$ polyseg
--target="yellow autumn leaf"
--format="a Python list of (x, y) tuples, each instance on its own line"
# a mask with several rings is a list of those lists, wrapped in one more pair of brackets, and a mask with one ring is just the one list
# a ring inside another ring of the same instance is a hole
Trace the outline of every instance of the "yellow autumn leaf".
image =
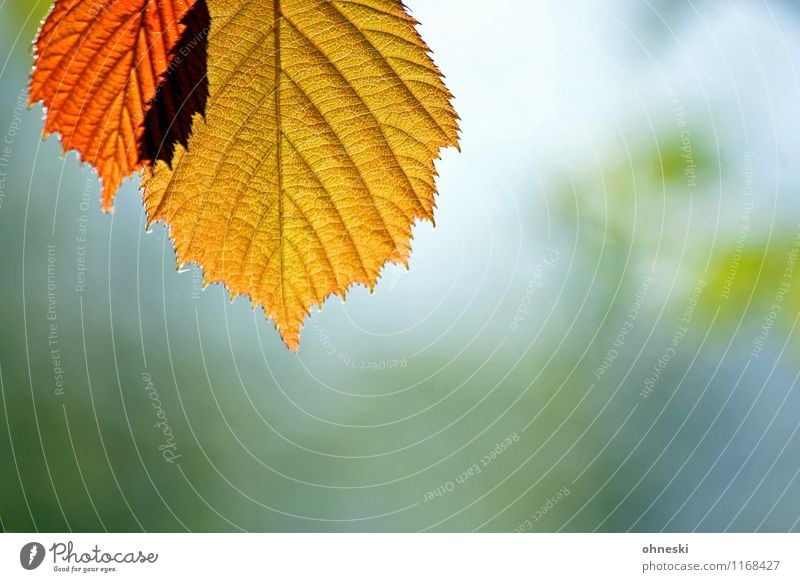
[(204, 117), (196, 116), (187, 149), (179, 148), (170, 166), (161, 161), (144, 181), (144, 201), (150, 223), (162, 220), (169, 226), (179, 263), (195, 262), (201, 266), (207, 283), (225, 283), (233, 296), (247, 294), (255, 305), (262, 305), (290, 349), (297, 350), (303, 321), (313, 306), (357, 283), (373, 288), (385, 262), (407, 264), (414, 221), (433, 218), (436, 172), (434, 167), (440, 148), (458, 145), (457, 117), (450, 103), (451, 96), (416, 29), (416, 22), (398, 0), (207, 0), (212, 24), (208, 45), (209, 100)]

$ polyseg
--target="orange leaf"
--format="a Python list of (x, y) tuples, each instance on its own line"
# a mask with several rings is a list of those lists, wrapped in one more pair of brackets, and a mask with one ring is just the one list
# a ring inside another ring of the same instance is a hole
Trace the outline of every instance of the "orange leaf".
[(386, 261), (407, 264), (414, 221), (433, 218), (435, 190), (435, 162), (441, 148), (458, 144), (457, 118), (440, 75), (415, 27), (416, 23), (399, 0), (207, 0), (213, 24), (208, 47), (209, 100), (205, 118), (196, 115), (188, 148), (177, 147), (172, 167), (159, 161), (144, 182), (144, 202), (150, 222), (163, 220), (170, 228), (179, 262), (195, 262), (202, 266), (207, 282), (224, 282), (233, 295), (246, 294), (266, 311), (290, 349), (298, 350), (301, 325), (312, 307), (358, 283), (373, 288)]
[[(44, 135), (60, 132), (64, 150), (76, 149), (84, 161), (91, 163), (97, 170), (103, 185), (103, 210), (111, 210), (114, 195), (123, 178), (151, 162), (156, 153), (144, 146), (145, 118), (149, 105), (162, 85), (171, 93), (175, 83), (166, 80), (176, 53), (172, 50), (188, 27), (184, 21), (195, 0), (57, 0), (43, 25), (36, 42), (36, 60), (30, 87), (30, 102), (43, 101), (47, 111)], [(165, 96), (162, 101), (173, 101)]]

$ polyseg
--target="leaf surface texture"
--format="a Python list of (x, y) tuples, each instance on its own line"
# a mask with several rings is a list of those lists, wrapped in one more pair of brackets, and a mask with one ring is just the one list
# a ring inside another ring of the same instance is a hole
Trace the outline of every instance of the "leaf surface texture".
[(233, 296), (245, 294), (273, 320), (287, 346), (298, 350), (301, 326), (310, 309), (334, 293), (343, 294), (355, 283), (373, 288), (386, 261), (407, 265), (413, 225), (418, 219), (433, 219), (436, 171), (434, 165), (441, 148), (458, 144), (458, 120), (450, 102), (451, 96), (416, 29), (416, 22), (398, 0), (207, 0), (211, 23), (207, 67), (209, 94), (204, 116), (195, 115), (187, 147), (177, 146), (171, 165), (160, 160), (144, 180), (144, 201), (149, 220), (166, 222), (180, 263), (199, 263), (208, 283), (225, 283)]
[(172, 51), (186, 27), (183, 21), (195, 0), (57, 0), (43, 24), (35, 44), (36, 60), (30, 86), (30, 103), (43, 101), (47, 110), (44, 134), (60, 132), (64, 151), (77, 149), (82, 159), (96, 168), (103, 184), (103, 209), (110, 210), (122, 179), (151, 161), (143, 154), (144, 124), (148, 105), (156, 96), (160, 82), (166, 76), (173, 58)]

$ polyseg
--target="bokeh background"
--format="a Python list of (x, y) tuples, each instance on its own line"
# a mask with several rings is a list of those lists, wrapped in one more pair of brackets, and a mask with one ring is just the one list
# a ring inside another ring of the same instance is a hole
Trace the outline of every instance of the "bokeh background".
[(25, 105), (32, 42), (48, 0), (0, 0), (0, 155), (0, 276), (0, 528), (14, 531), (800, 531), (800, 335), (796, 327), (800, 313), (800, 3), (793, 1), (696, 0), (684, 1), (407, 0), (454, 94), (462, 120), (463, 152), (445, 151), (440, 167), (437, 225), (417, 225), (410, 270), (388, 266), (373, 297), (362, 287), (329, 301), (306, 322), (300, 354), (289, 353), (263, 314), (217, 285), (200, 292), (197, 268), (179, 270), (163, 225), (146, 232), (137, 179), (125, 182), (112, 216), (101, 214), (99, 180), (72, 152), (63, 157), (57, 136), (41, 142), (42, 108)]

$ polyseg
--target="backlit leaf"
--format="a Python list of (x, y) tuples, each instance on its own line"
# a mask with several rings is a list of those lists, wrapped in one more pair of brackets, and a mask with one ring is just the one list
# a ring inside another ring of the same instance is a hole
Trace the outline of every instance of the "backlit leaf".
[(212, 24), (208, 47), (209, 99), (204, 117), (196, 115), (187, 148), (178, 146), (171, 165), (159, 161), (144, 183), (144, 202), (150, 222), (162, 220), (169, 226), (179, 262), (201, 264), (207, 282), (223, 282), (233, 295), (246, 294), (266, 311), (290, 349), (298, 349), (301, 325), (312, 307), (333, 293), (343, 294), (355, 282), (373, 288), (386, 261), (407, 264), (414, 221), (433, 218), (436, 174), (434, 164), (442, 147), (458, 145), (457, 118), (440, 75), (415, 27), (416, 23), (399, 0), (207, 0)]
[[(167, 124), (171, 132), (160, 131), (158, 117), (148, 125), (160, 143), (179, 133), (180, 126), (172, 123), (181, 107), (187, 108), (180, 94), (190, 80), (177, 70), (168, 71), (175, 58), (174, 48), (187, 30), (196, 33), (204, 25), (188, 13), (195, 0), (57, 0), (42, 27), (36, 42), (36, 61), (30, 87), (30, 103), (43, 101), (47, 111), (44, 134), (61, 133), (64, 150), (76, 149), (84, 161), (91, 163), (97, 170), (103, 184), (103, 209), (111, 210), (114, 195), (122, 179), (159, 156), (158, 149), (148, 148), (145, 138), (145, 118), (151, 102), (161, 90), (160, 107), (172, 111)], [(201, 110), (202, 105), (195, 102), (203, 93), (194, 90), (194, 101), (189, 101), (192, 112)], [(195, 45), (206, 41), (199, 37)], [(205, 53), (200, 60), (205, 65)]]

